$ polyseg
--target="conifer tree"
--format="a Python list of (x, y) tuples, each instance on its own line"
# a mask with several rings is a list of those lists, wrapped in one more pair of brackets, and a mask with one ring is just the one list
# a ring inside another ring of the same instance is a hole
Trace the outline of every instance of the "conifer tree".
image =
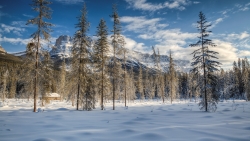
[(139, 74), (137, 80), (137, 92), (139, 93), (139, 97), (142, 101), (144, 99), (143, 88), (143, 79), (142, 72), (142, 68), (140, 65)]
[(59, 88), (60, 90), (59, 89), (61, 100), (63, 100), (65, 98), (66, 90), (65, 91), (66, 87), (65, 89), (66, 85), (66, 67), (65, 58), (64, 56), (63, 61), (61, 65), (60, 74), (59, 78), (60, 82), (59, 84), (60, 84)]
[(87, 20), (87, 10), (85, 2), (81, 11), (81, 15), (82, 16), (78, 17), (78, 22), (76, 25), (77, 30), (74, 35), (74, 40), (72, 50), (72, 56), (73, 54), (72, 61), (72, 75), (71, 73), (72, 83), (77, 87), (73, 87), (73, 90), (78, 90), (74, 92), (77, 94), (76, 99), (76, 110), (79, 110), (80, 102), (81, 102), (85, 101), (87, 104), (86, 93), (87, 77), (88, 69), (87, 64), (89, 59), (88, 56), (88, 47), (90, 46), (89, 37), (87, 36), (87, 32), (90, 25), (88, 21)]
[(34, 107), (33, 112), (36, 112), (36, 102), (38, 91), (38, 77), (39, 79), (38, 73), (39, 65), (38, 67), (39, 61), (39, 51), (41, 47), (41, 40), (43, 39), (47, 41), (49, 41), (50, 37), (50, 33), (51, 31), (50, 27), (53, 25), (43, 20), (46, 19), (51, 19), (51, 10), (47, 5), (51, 4), (52, 3), (48, 0), (32, 0), (32, 4), (31, 5), (33, 10), (37, 12), (38, 12), (38, 16), (34, 18), (27, 21), (27, 24), (32, 24), (37, 25), (37, 30), (31, 35), (33, 42), (34, 46), (34, 50), (31, 50), (35, 52), (35, 64), (34, 69), (35, 67), (34, 81)]
[(149, 75), (149, 71), (148, 67), (146, 68), (145, 77), (143, 83), (143, 87), (145, 99), (146, 97), (147, 99), (150, 98), (149, 93), (150, 95), (149, 91), (150, 93), (150, 84)]
[(242, 62), (240, 58), (238, 58), (238, 62), (237, 73), (238, 86), (239, 92), (239, 98), (243, 98), (244, 96), (243, 97), (244, 93), (243, 95), (244, 91), (244, 83), (242, 75), (244, 74), (242, 74), (243, 68), (243, 66)]
[(107, 55), (109, 51), (108, 38), (108, 30), (106, 24), (106, 23), (102, 18), (101, 20), (98, 27), (97, 28), (97, 41), (95, 44), (94, 48), (94, 52), (96, 63), (96, 67), (98, 72), (100, 72), (99, 77), (99, 83), (101, 87), (99, 90), (99, 91), (101, 95), (101, 110), (104, 110), (104, 96), (108, 89), (109, 81), (107, 77), (107, 61), (108, 57)]
[(199, 14), (199, 21), (197, 21), (197, 28), (199, 32), (199, 37), (198, 35), (199, 40), (194, 44), (190, 44), (191, 47), (197, 47), (192, 54), (193, 54), (193, 61), (195, 61), (190, 64), (194, 68), (190, 71), (192, 72), (196, 75), (197, 75), (201, 74), (203, 78), (203, 82), (201, 86), (203, 95), (202, 94), (203, 98), (202, 100), (199, 104), (201, 107), (201, 109), (205, 109), (205, 111), (215, 111), (217, 107), (216, 106), (216, 102), (217, 104), (218, 100), (215, 96), (215, 95), (212, 91), (211, 85), (214, 83), (217, 83), (217, 78), (214, 74), (214, 72), (219, 70), (216, 68), (221, 64), (217, 61), (213, 60), (214, 59), (219, 59), (215, 56), (219, 53), (214, 51), (213, 51), (208, 47), (214, 47), (216, 46), (208, 37), (211, 32), (212, 31), (208, 31), (208, 29), (211, 25), (206, 20), (206, 19), (205, 15), (201, 12)]
[(6, 67), (5, 66), (1, 66), (0, 69), (1, 70), (0, 73), (0, 79), (1, 77), (0, 82), (0, 91), (2, 102), (4, 102), (6, 97), (6, 89), (7, 83), (8, 71)]
[(220, 85), (220, 90), (222, 97), (223, 102), (225, 99), (225, 89), (226, 85), (225, 87), (226, 83), (226, 75), (224, 70), (222, 68), (220, 72), (220, 77), (219, 82), (220, 80), (219, 85), (220, 83), (219, 87)]
[(9, 74), (10, 87), (9, 98), (15, 98), (16, 94), (16, 90), (17, 80), (17, 66), (13, 64), (13, 66), (9, 67), (10, 76)]
[[(126, 65), (127, 57), (126, 59), (127, 48), (126, 50), (123, 46), (122, 50), (123, 54), (123, 61), (124, 71), (123, 75), (124, 89), (124, 97), (125, 107), (127, 107), (127, 93), (128, 89), (127, 91), (128, 87), (128, 80), (127, 69)], [(124, 43), (125, 45), (125, 40)]]
[(176, 72), (174, 66), (174, 64), (171, 52), (170, 50), (169, 63), (169, 73), (168, 71), (169, 78), (168, 76), (169, 80), (168, 79), (169, 83), (169, 90), (171, 105), (172, 103), (172, 101), (176, 98), (177, 88), (178, 84), (177, 86), (177, 77)]
[(52, 92), (52, 88), (53, 72), (52, 63), (50, 57), (50, 55), (48, 51), (45, 51), (44, 53), (44, 57), (42, 63), (42, 69), (43, 73), (41, 74), (43, 74), (42, 78), (41, 82), (42, 80), (42, 90), (41, 88), (42, 94), (42, 106), (44, 106), (44, 100), (46, 104), (47, 103), (49, 102), (45, 97), (47, 94)]
[(129, 81), (128, 86), (128, 100), (134, 100), (136, 97), (135, 92), (136, 94), (136, 89), (135, 84), (134, 75), (132, 63), (131, 62), (131, 66), (129, 71), (130, 77), (128, 77), (128, 83)]
[(115, 110), (115, 105), (116, 89), (117, 87), (116, 82), (119, 76), (117, 75), (119, 75), (116, 70), (116, 69), (118, 66), (116, 59), (116, 55), (120, 48), (123, 44), (124, 40), (121, 34), (121, 30), (120, 19), (118, 14), (116, 5), (114, 3), (113, 7), (113, 11), (111, 16), (110, 16), (113, 20), (113, 28), (111, 32), (113, 33), (111, 37), (112, 39), (113, 52), (113, 56), (112, 71), (112, 82), (113, 92), (112, 90), (113, 98), (113, 110)]
[(159, 88), (158, 86), (159, 90), (159, 92), (161, 97), (163, 101), (164, 104), (165, 100), (165, 86), (164, 77), (164, 73), (159, 73), (158, 75), (158, 79), (159, 85), (158, 83)]

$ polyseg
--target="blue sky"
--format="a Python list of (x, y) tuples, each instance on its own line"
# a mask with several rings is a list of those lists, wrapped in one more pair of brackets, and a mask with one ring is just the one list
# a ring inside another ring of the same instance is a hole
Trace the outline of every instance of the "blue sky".
[[(247, 56), (250, 60), (250, 1), (248, 0), (187, 0), (85, 0), (88, 11), (88, 19), (91, 25), (88, 34), (91, 36), (95, 35), (96, 29), (101, 18), (105, 19), (110, 31), (112, 27), (112, 21), (109, 16), (112, 12), (112, 4), (115, 3), (118, 5), (118, 12), (122, 22), (123, 34), (126, 40), (126, 46), (127, 48), (143, 52), (151, 52), (151, 45), (159, 49), (161, 54), (168, 54), (170, 48), (175, 59), (191, 59), (192, 48), (188, 47), (188, 45), (197, 41), (197, 30), (194, 25), (198, 19), (199, 12), (202, 11), (206, 16), (208, 22), (211, 22), (212, 26), (210, 30), (213, 32), (210, 37), (218, 45), (213, 49), (219, 52), (219, 60), (223, 63), (222, 67), (226, 68), (231, 67), (233, 61)], [(31, 0), (0, 0), (0, 44), (9, 52), (16, 52), (25, 50), (25, 46), (30, 39), (30, 35), (35, 31), (36, 27), (31, 25), (25, 26), (25, 22), (38, 14), (30, 8)], [(68, 35), (73, 36), (75, 30), (75, 25), (77, 22), (77, 16), (80, 16), (80, 11), (82, 8), (83, 0), (50, 0), (54, 3), (49, 6), (53, 9), (52, 19), (48, 21), (54, 24), (51, 41), (53, 44), (58, 36), (63, 35)]]

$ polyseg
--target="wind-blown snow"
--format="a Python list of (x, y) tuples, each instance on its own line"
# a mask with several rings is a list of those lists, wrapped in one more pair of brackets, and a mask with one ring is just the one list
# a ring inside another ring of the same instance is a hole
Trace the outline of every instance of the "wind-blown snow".
[(40, 107), (40, 112), (36, 113), (32, 113), (32, 101), (22, 100), (8, 100), (6, 104), (1, 103), (0, 112), (0, 141), (7, 141), (67, 141), (69, 140), (74, 141), (79, 140), (92, 141), (96, 140), (109, 141), (142, 141), (152, 140), (157, 141), (176, 140), (180, 141), (184, 140), (201, 141), (216, 140), (234, 141), (238, 140), (245, 141), (249, 141), (250, 137), (250, 102), (238, 101), (234, 103), (231, 101), (218, 103), (218, 111), (211, 113), (203, 112), (198, 109), (197, 103), (181, 101), (170, 104), (162, 104), (161, 101), (152, 101), (128, 103), (129, 107), (124, 109), (124, 103), (116, 103), (116, 110), (111, 110), (112, 103), (106, 104), (106, 110), (102, 111), (98, 108), (92, 111), (75, 111), (75, 107), (71, 107), (71, 103), (61, 102), (53, 102), (45, 107)]

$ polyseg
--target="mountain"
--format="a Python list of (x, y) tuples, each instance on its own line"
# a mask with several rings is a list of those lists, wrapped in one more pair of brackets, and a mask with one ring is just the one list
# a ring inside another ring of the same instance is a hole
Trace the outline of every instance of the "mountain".
[[(62, 35), (57, 39), (55, 44), (51, 51), (50, 52), (51, 57), (54, 62), (56, 67), (59, 67), (65, 57), (66, 64), (69, 66), (72, 58), (71, 51), (71, 49), (73, 45), (73, 38), (67, 35)], [(125, 66), (123, 65), (122, 67), (127, 67), (125, 68), (130, 69), (132, 65), (135, 72), (138, 72), (140, 67), (145, 71), (148, 67), (153, 74), (158, 69), (155, 67), (154, 60), (155, 58), (153, 54), (143, 53), (136, 51), (131, 50), (127, 50), (126, 56), (127, 60)], [(176, 70), (182, 72), (188, 72), (190, 69), (190, 62), (187, 60), (174, 60)], [(160, 66), (161, 66), (160, 70), (163, 71), (167, 72), (168, 71), (169, 57), (166, 55), (160, 55)], [(21, 52), (17, 53), (13, 53), (13, 55), (18, 56), (24, 56), (26, 52)], [(123, 62), (123, 56), (118, 54), (117, 59), (121, 62)], [(91, 51), (94, 43), (93, 39), (91, 42), (90, 52)], [(112, 52), (109, 53), (110, 58), (112, 58)]]
[[(157, 69), (153, 66), (155, 66), (154, 61), (155, 58), (153, 54), (143, 53), (136, 51), (131, 50), (127, 50), (126, 57), (127, 58), (126, 67), (129, 69), (132, 65), (134, 69), (139, 69), (140, 66), (142, 66), (142, 68), (149, 68), (153, 70)], [(68, 60), (72, 59), (71, 58), (71, 54), (70, 50), (73, 45), (72, 41), (73, 41), (72, 37), (71, 37), (67, 35), (61, 35), (56, 41), (55, 45), (51, 51), (50, 50), (51, 57), (58, 61), (59, 63), (61, 59), (62, 61), (63, 56)], [(174, 60), (175, 66), (178, 72), (179, 71), (183, 71), (185, 72), (189, 71), (190, 67), (190, 62), (187, 60)], [(169, 58), (167, 55), (160, 55), (160, 62), (161, 70), (166, 71), (168, 70)], [(121, 55), (119, 55), (117, 56), (118, 60), (123, 61), (123, 56)], [(110, 51), (109, 56), (112, 57), (112, 53)], [(92, 45), (90, 46), (93, 46), (94, 41), (92, 41)]]
[(63, 35), (61, 36), (57, 39), (56, 40), (55, 46), (54, 46), (50, 52), (50, 54), (52, 58), (55, 57), (61, 57), (65, 56), (63, 57), (67, 58), (71, 57), (71, 49), (73, 45), (73, 41), (72, 37), (71, 37), (67, 35)]
[(21, 59), (18, 57), (14, 55), (7, 53), (1, 45), (0, 47), (0, 62), (10, 62), (16, 64), (17, 63), (18, 64), (22, 63)]
[(6, 53), (6, 52), (2, 46), (0, 44), (0, 53), (3, 53), (1, 54), (5, 53)]

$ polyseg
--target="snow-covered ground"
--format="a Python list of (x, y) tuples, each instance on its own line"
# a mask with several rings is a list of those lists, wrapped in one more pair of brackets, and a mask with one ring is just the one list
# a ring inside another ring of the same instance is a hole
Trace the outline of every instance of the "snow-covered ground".
[(116, 103), (116, 110), (112, 110), (112, 103), (106, 104), (106, 110), (102, 111), (98, 108), (92, 111), (75, 111), (75, 108), (71, 106), (71, 103), (63, 102), (53, 102), (45, 107), (43, 112), (32, 113), (32, 101), (22, 100), (6, 100), (9, 101), (0, 107), (0, 141), (80, 141), (78, 140), (90, 141), (146, 141), (150, 140), (155, 141), (168, 141), (172, 140), (177, 141), (185, 140), (194, 141), (250, 141), (250, 102), (241, 101), (231, 102), (233, 101), (219, 102), (217, 111), (212, 113), (200, 111), (197, 103), (193, 102), (177, 101), (172, 104), (168, 103), (162, 105), (161, 101), (151, 101), (143, 102), (137, 101), (134, 103), (128, 103), (129, 108), (124, 108), (124, 103)]

